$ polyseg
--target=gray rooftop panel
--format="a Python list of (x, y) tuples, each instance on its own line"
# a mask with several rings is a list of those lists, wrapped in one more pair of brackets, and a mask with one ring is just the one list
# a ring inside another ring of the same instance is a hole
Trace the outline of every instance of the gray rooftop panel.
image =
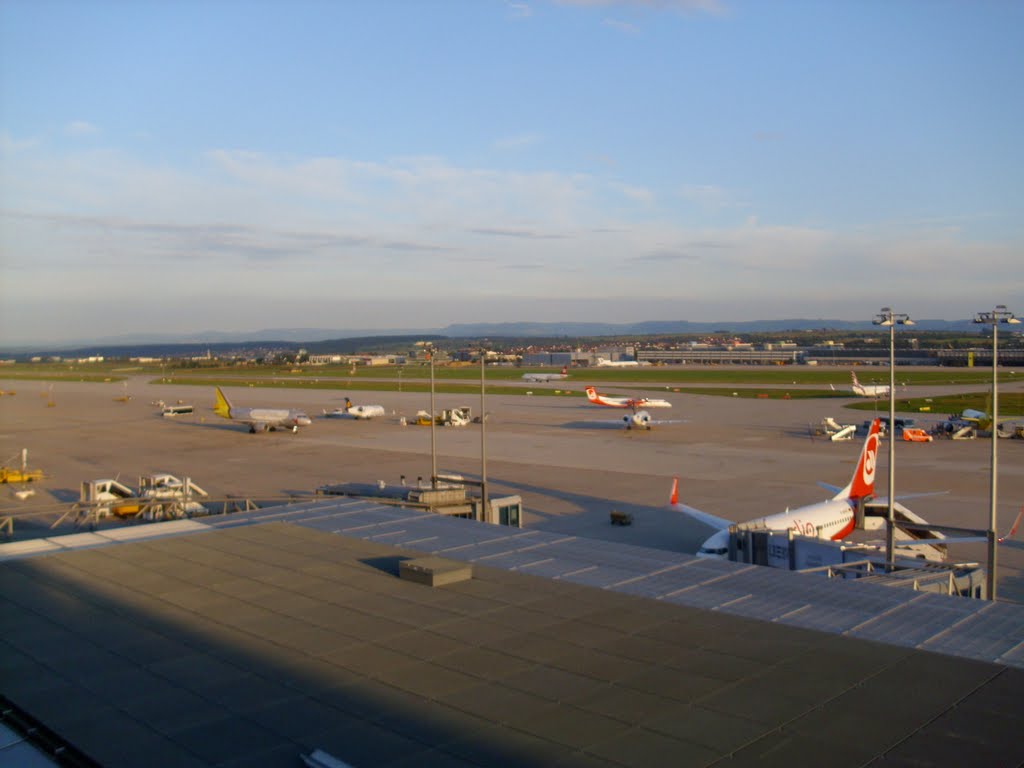
[[(740, 615), (836, 633), (842, 633), (909, 646), (918, 645), (943, 652), (1019, 664), (1024, 653), (1024, 608), (1001, 603), (994, 614), (980, 601), (957, 600), (852, 580), (832, 580), (710, 559), (699, 559), (673, 552), (518, 529), (506, 529), (358, 499), (325, 498), (288, 506), (207, 519), (208, 526), (238, 530), (240, 526), (274, 520), (285, 521), (316, 530), (339, 532), (373, 541), (501, 568), (646, 597), (697, 608), (713, 608)], [(217, 568), (222, 571), (232, 562), (221, 553)], [(245, 558), (245, 544), (239, 540), (238, 556)], [(265, 573), (266, 584), (276, 578), (274, 570)], [(197, 522), (191, 530), (206, 528)]]
[[(380, 522), (380, 516), (345, 513), (367, 538), (338, 537), (324, 531), (322, 509), (310, 528), (281, 523), (225, 528), (210, 535), (111, 546), (136, 548), (116, 557), (95, 548), (0, 565), (0, 638), (5, 680), (13, 680), (18, 693), (106, 766), (137, 765), (144, 754), (158, 755), (152, 764), (211, 765), (233, 760), (255, 766), (291, 765), (314, 745), (356, 765), (476, 764), (481, 765), (593, 764), (644, 765), (663, 760), (717, 762), (746, 745), (760, 742), (758, 757), (782, 748), (772, 734), (817, 712), (856, 723), (847, 740), (888, 723), (896, 739), (905, 740), (970, 695), (979, 705), (1022, 715), (1024, 702), (996, 685), (1002, 667), (906, 650), (731, 616), (697, 611), (477, 565), (473, 581), (437, 590), (401, 581), (392, 574), (396, 560), (419, 552), (374, 543), (383, 530), (416, 530), (445, 544), (496, 547), (493, 528), (467, 536), (455, 521)], [(748, 596), (757, 584), (748, 567), (696, 563), (682, 556), (653, 558), (645, 576), (635, 548), (620, 558), (604, 544), (589, 556), (586, 542), (569, 539), (517, 553), (547, 552), (554, 567), (577, 570), (575, 578), (615, 578), (623, 588), (654, 582), (676, 596), (708, 594), (767, 611), (774, 597), (786, 608), (785, 579), (767, 578), (765, 595)], [(912, 655), (924, 659), (894, 682), (904, 692), (916, 675), (934, 681), (937, 693), (920, 723), (897, 719), (877, 699), (891, 695), (883, 684), (872, 687), (872, 696), (841, 695)], [(786, 746), (787, 759), (810, 765), (821, 753), (817, 734), (810, 729)], [(1009, 729), (1004, 735), (976, 732), (959, 737), (1001, 755), (1020, 740)], [(156, 657), (128, 655), (144, 637), (177, 638)], [(864, 761), (883, 756), (892, 739), (856, 749)], [(125, 563), (141, 569), (149, 556), (154, 579), (126, 579)], [(136, 636), (135, 641), (104, 643), (97, 626)], [(709, 584), (683, 591), (668, 577), (684, 573)], [(505, 538), (512, 549), (529, 539), (518, 531)], [(193, 576), (218, 584), (204, 593)]]
[(1012, 663), (1015, 658), (1019, 664), (1024, 635), (1024, 610), (1015, 605), (986, 603), (983, 610), (967, 616), (920, 646), (925, 649), (971, 658), (999, 659), (1005, 663)]

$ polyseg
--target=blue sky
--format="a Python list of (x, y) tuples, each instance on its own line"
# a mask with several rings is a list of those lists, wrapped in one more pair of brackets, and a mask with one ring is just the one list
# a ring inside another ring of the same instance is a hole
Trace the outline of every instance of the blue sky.
[(307, 327), (350, 329), (426, 328), (471, 321), (826, 318), (869, 319), (884, 305), (920, 318), (960, 319), (1002, 303), (1024, 314), (1024, 97), (1023, 4), (1014, 2), (764, 2), (760, 0), (499, 0), (350, 2), (71, 2), (8, 0), (0, 4), (0, 343), (71, 340), (128, 333)]

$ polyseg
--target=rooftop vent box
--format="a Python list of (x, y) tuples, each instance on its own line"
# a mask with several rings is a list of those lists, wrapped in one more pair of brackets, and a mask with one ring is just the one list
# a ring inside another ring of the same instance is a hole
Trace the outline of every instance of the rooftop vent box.
[(399, 569), (400, 578), (431, 586), (441, 586), (468, 580), (472, 578), (472, 566), (466, 563), (435, 557), (428, 557), (400, 561)]

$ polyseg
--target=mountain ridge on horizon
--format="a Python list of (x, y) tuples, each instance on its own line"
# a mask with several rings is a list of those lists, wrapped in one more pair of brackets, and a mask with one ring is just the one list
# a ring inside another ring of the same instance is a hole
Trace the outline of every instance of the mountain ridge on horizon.
[[(814, 330), (860, 331), (878, 328), (870, 321), (847, 321), (819, 318), (745, 321), (645, 321), (626, 323), (575, 321), (554, 322), (520, 321), (485, 323), (454, 323), (437, 329), (357, 329), (283, 328), (252, 331), (206, 331), (182, 334), (138, 333), (59, 342), (29, 343), (0, 347), (7, 354), (13, 353), (66, 351), (104, 347), (173, 346), (276, 343), (295, 344), (311, 344), (347, 339), (398, 337), (499, 338), (506, 337), (595, 337), (640, 336), (715, 333), (778, 333)], [(915, 322), (914, 329), (922, 331), (964, 332), (978, 328), (972, 319), (955, 320), (923, 319)]]

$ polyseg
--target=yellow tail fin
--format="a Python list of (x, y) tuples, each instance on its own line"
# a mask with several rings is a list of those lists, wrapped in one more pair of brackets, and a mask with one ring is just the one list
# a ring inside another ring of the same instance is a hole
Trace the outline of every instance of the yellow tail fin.
[(215, 414), (225, 418), (231, 419), (230, 410), (231, 412), (231, 407), (230, 403), (224, 395), (219, 387), (215, 387), (216, 399), (214, 410)]

